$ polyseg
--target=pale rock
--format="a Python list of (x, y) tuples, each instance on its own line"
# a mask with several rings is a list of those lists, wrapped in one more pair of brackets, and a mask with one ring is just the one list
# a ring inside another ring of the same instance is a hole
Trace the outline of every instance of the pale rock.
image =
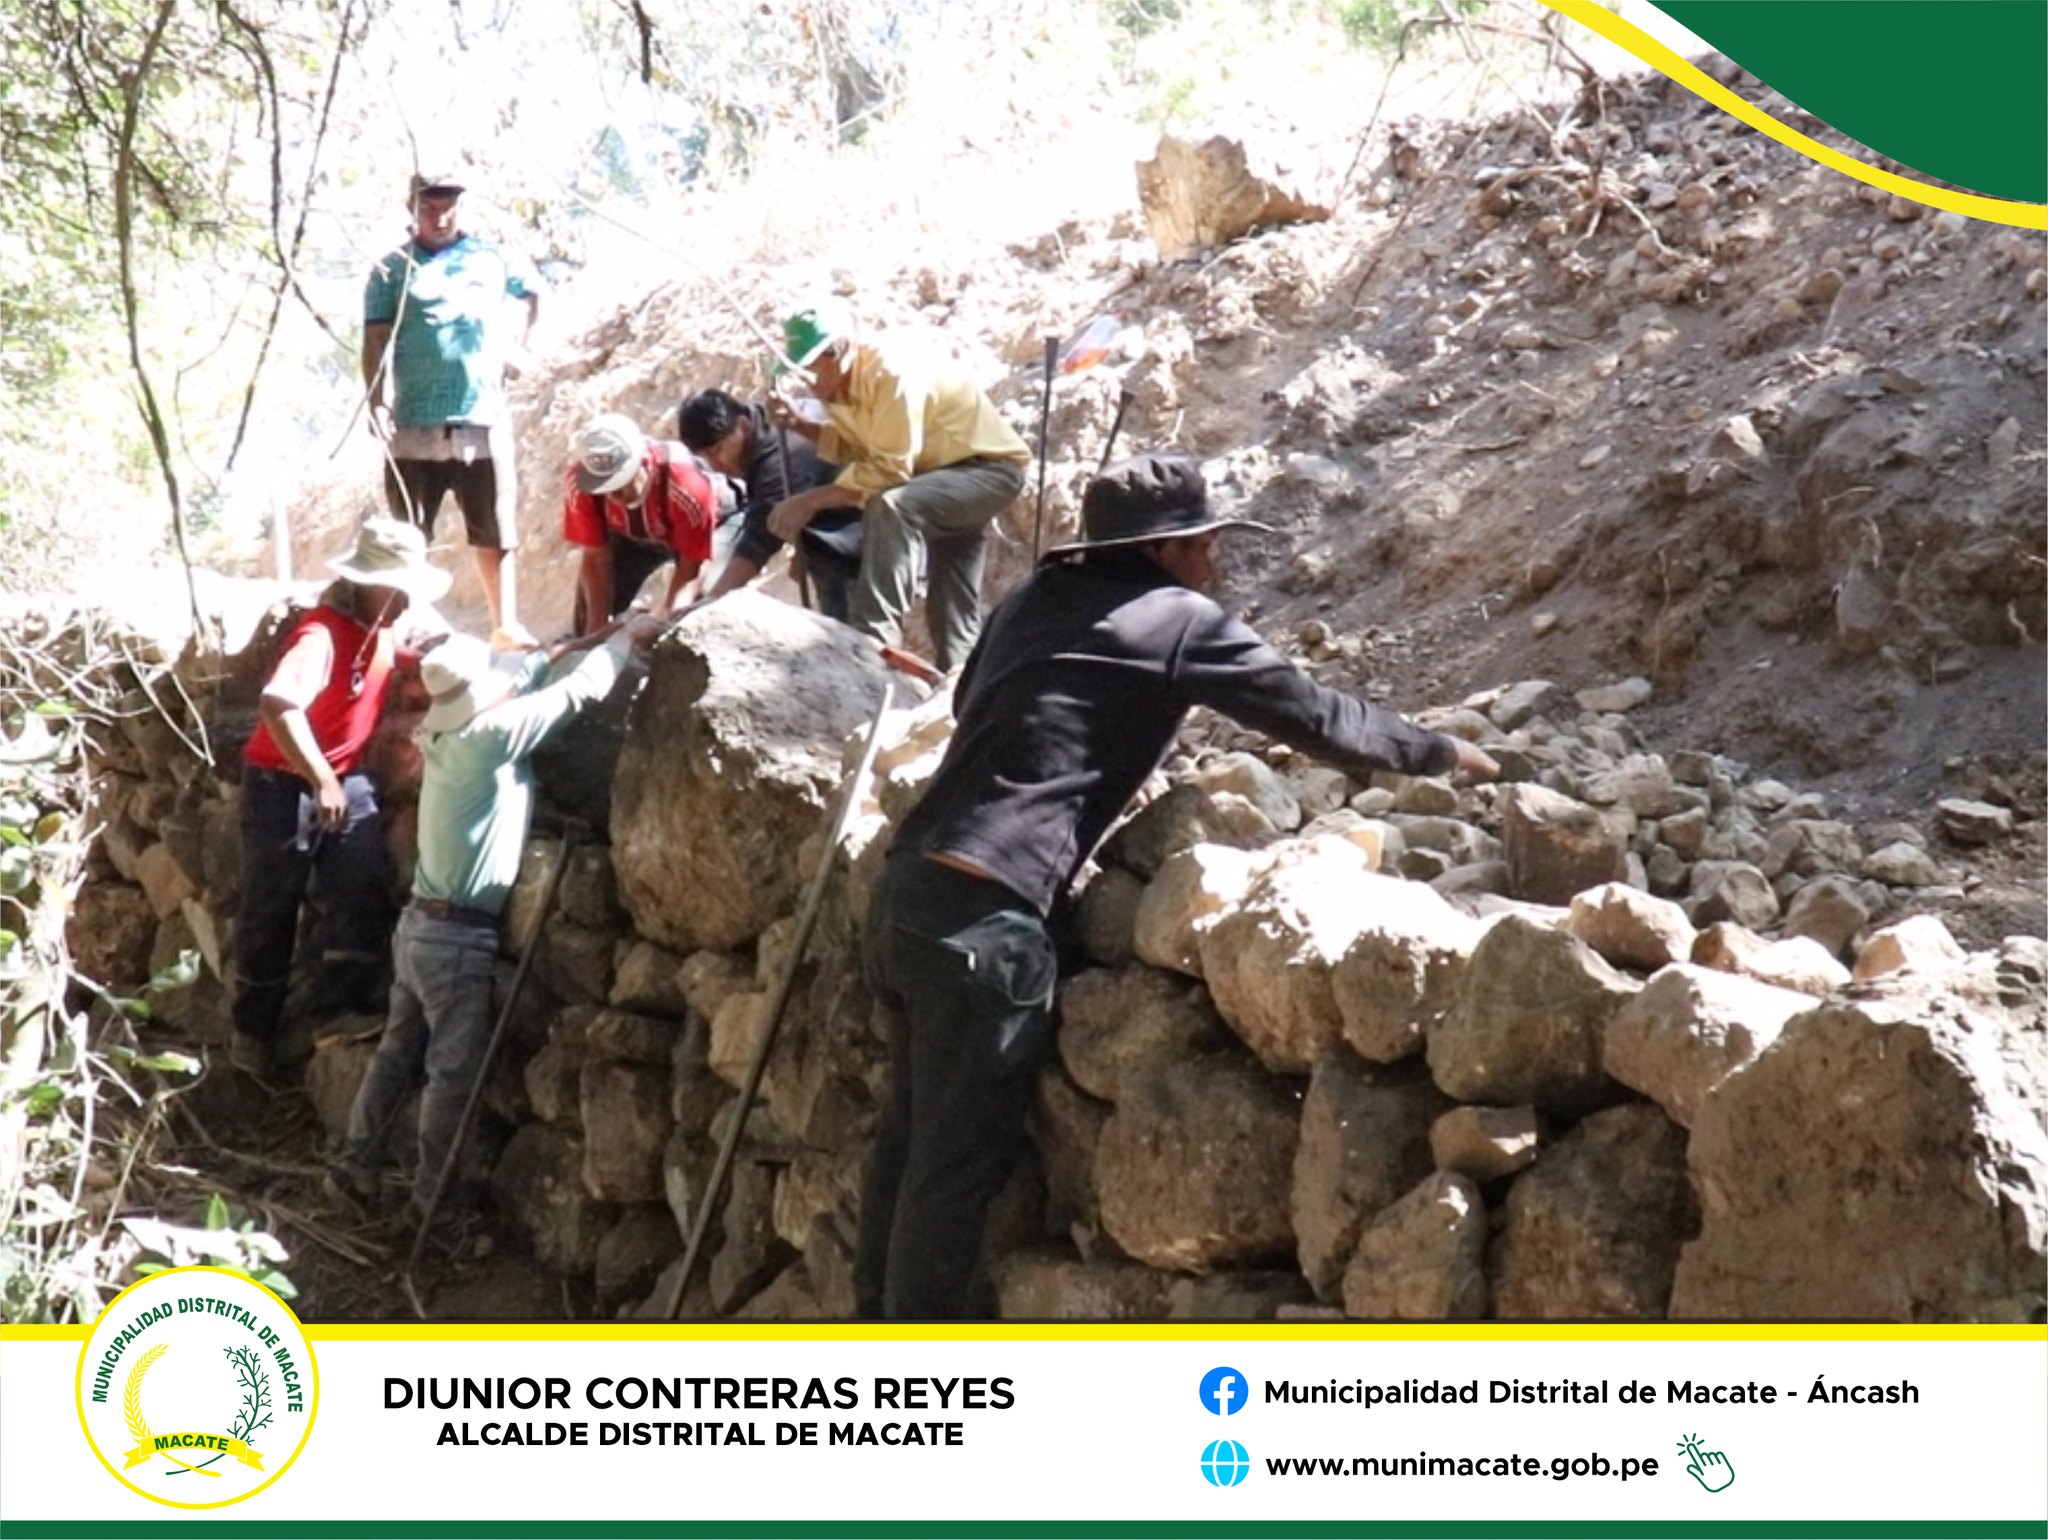
[(545, 1044), (527, 1060), (522, 1072), (525, 1092), (534, 1117), (542, 1121), (575, 1127), (580, 1119), (581, 1074), (587, 1053), (587, 1028), (600, 1012), (596, 1006), (578, 1005), (565, 1008), (549, 1022)]
[(1693, 805), (1693, 795), (1679, 789), (1661, 756), (1653, 754), (1632, 754), (1624, 756), (1613, 768), (1587, 777), (1584, 800), (1599, 805), (1619, 805), (1640, 818), (1657, 819), (1682, 812)]
[(1815, 940), (1833, 957), (1841, 957), (1872, 916), (1853, 882), (1831, 875), (1816, 878), (1800, 887), (1788, 906), (1780, 933), (1787, 937), (1806, 937)]
[(1169, 1287), (1166, 1319), (1177, 1321), (1235, 1321), (1275, 1319), (1283, 1309), (1311, 1304), (1314, 1298), (1298, 1274), (1284, 1271), (1257, 1270), (1174, 1278)]
[(1395, 811), (1402, 814), (1433, 816), (1452, 816), (1458, 812), (1458, 795), (1448, 780), (1436, 777), (1414, 777), (1405, 779), (1395, 792)]
[(1894, 887), (1935, 887), (1943, 881), (1939, 868), (1925, 850), (1907, 842), (1902, 841), (1877, 849), (1863, 860), (1861, 870), (1865, 876)]
[(1502, 1320), (1661, 1320), (1666, 1312), (1681, 1245), (1696, 1231), (1697, 1207), (1687, 1181), (1684, 1133), (1653, 1107), (1631, 1103), (1592, 1114), (1510, 1186), (1491, 1266), (1493, 1313)]
[(1199, 977), (1202, 973), (1199, 948), (1204, 934), (1239, 905), (1268, 858), (1262, 854), (1215, 844), (1200, 844), (1170, 857), (1140, 895), (1132, 944), (1137, 957), (1146, 963)]
[(1621, 681), (1576, 692), (1575, 699), (1581, 710), (1599, 714), (1628, 712), (1648, 702), (1654, 696), (1654, 686), (1651, 681), (1640, 676), (1632, 676)]
[(1813, 1006), (1807, 995), (1701, 965), (1681, 963), (1662, 969), (1608, 1023), (1602, 1062), (1614, 1079), (1656, 1102), (1675, 1123), (1691, 1128), (1704, 1099), (1731, 1076), (1746, 1070), (1769, 1047), (1789, 1019)]
[(1742, 973), (1747, 960), (1770, 944), (1762, 937), (1733, 921), (1719, 921), (1700, 930), (1691, 950), (1690, 961), (1697, 965), (1728, 973)]
[(2024, 1036), (1949, 997), (1941, 980), (1901, 977), (1876, 990), (1821, 1004), (1790, 1022), (1770, 1052), (1707, 1101), (1694, 1128), (1688, 1159), (1703, 1211), (1702, 1229), (1681, 1258), (1671, 1302), (1672, 1318), (1949, 1322), (2038, 1320), (2048, 1236), (2047, 1055), (2037, 1033)]
[(1793, 819), (1773, 827), (1768, 836), (1765, 856), (1759, 864), (1766, 877), (1774, 879), (1787, 873), (1810, 877), (1858, 869), (1864, 853), (1852, 827), (1837, 821), (1813, 819)]
[(1609, 883), (1573, 896), (1565, 929), (1615, 966), (1648, 973), (1677, 961), (1689, 959), (1697, 933), (1681, 906), (1621, 883)]
[(1147, 230), (1163, 259), (1169, 262), (1277, 224), (1328, 219), (1330, 210), (1280, 183), (1277, 167), (1271, 176), (1253, 173), (1244, 143), (1218, 134), (1197, 145), (1166, 134), (1160, 139), (1152, 159), (1138, 164), (1139, 196)]
[(1701, 857), (1709, 825), (1709, 813), (1704, 808), (1692, 807), (1661, 818), (1658, 823), (1659, 839), (1681, 858), (1689, 862)]
[(1452, 867), (1430, 881), (1430, 889), (1449, 899), (1462, 895), (1490, 895), (1505, 896), (1509, 885), (1509, 868), (1503, 860), (1488, 860), (1468, 863)]
[(756, 937), (770, 921), (796, 907), (799, 846), (821, 823), (842, 779), (839, 745), (867, 726), (890, 672), (869, 641), (814, 613), (744, 588), (696, 611), (673, 627), (656, 648), (621, 751), (611, 798), (612, 859), (620, 899), (641, 936), (681, 951), (734, 948)]
[(1797, 936), (1782, 939), (1761, 949), (1745, 961), (1742, 971), (1751, 977), (1778, 987), (1816, 997), (1825, 997), (1851, 982), (1851, 972), (1819, 942), (1809, 937)]
[(1429, 850), (1442, 853), (1453, 866), (1500, 859), (1501, 843), (1476, 825), (1454, 817), (1395, 812), (1388, 816), (1387, 823), (1400, 834), (1404, 851)]
[(1641, 986), (1608, 965), (1576, 938), (1512, 913), (1496, 920), (1470, 956), (1455, 1005), (1428, 1035), (1428, 1062), (1437, 1085), (1456, 1100), (1504, 1104), (1528, 1101), (1547, 1109), (1575, 1115), (1598, 1105), (1611, 1094), (1611, 1084), (1601, 1064), (1602, 1042), (1610, 1018)]
[(1715, 449), (1752, 461), (1761, 461), (1767, 458), (1767, 451), (1751, 418), (1745, 414), (1739, 414), (1727, 420), (1716, 439)]
[(1118, 1102), (1101, 1135), (1094, 1168), (1104, 1230), (1127, 1255), (1156, 1267), (1198, 1272), (1269, 1261), (1292, 1254), (1294, 1238), (1289, 1219), (1289, 1197), (1299, 1118), (1298, 1097), (1288, 1086), (1234, 1053), (1175, 1064), (1145, 1066), (1123, 1076)]
[(748, 1068), (767, 1029), (771, 995), (764, 991), (744, 991), (727, 996), (712, 1019), (708, 1065), (717, 1077), (736, 1089), (744, 1083)]
[(734, 995), (750, 992), (754, 981), (754, 971), (743, 959), (727, 954), (706, 951), (690, 954), (678, 968), (677, 985), (689, 1010), (707, 1021), (714, 1020), (727, 999)]
[(1217, 757), (1196, 768), (1190, 778), (1192, 784), (1211, 794), (1232, 793), (1247, 800), (1277, 829), (1288, 832), (1299, 827), (1303, 815), (1299, 799), (1285, 777), (1254, 755), (1243, 751), (1233, 751)]
[(721, 1314), (731, 1314), (774, 1281), (795, 1259), (795, 1249), (775, 1233), (773, 1222), (774, 1168), (756, 1161), (736, 1161), (730, 1174), (728, 1193), (720, 1217), (721, 1242), (711, 1258), (708, 1279), (714, 1308)]
[(1060, 987), (1058, 1044), (1061, 1060), (1082, 1090), (1105, 1101), (1116, 1101), (1121, 1077), (1136, 1065), (1172, 1061), (1216, 1050), (1229, 1042), (1229, 1032), (1201, 984), (1147, 966), (1135, 965), (1119, 969), (1091, 969), (1072, 978)]
[(1367, 819), (1382, 819), (1395, 808), (1395, 794), (1391, 788), (1369, 786), (1351, 798), (1348, 807)]
[(1077, 923), (1083, 951), (1094, 962), (1108, 966), (1119, 966), (1133, 959), (1137, 913), (1145, 885), (1143, 879), (1121, 868), (1111, 868), (1099, 871), (1084, 887), (1077, 904)]
[(1493, 725), (1503, 732), (1513, 732), (1536, 717), (1553, 715), (1564, 697), (1559, 687), (1548, 680), (1530, 680), (1520, 682), (1503, 690), (1486, 712)]
[(1431, 1126), (1429, 1136), (1433, 1160), (1437, 1167), (1481, 1182), (1492, 1181), (1525, 1168), (1537, 1159), (1540, 1139), (1538, 1119), (1534, 1107), (1457, 1106), (1439, 1116)]
[(1449, 1103), (1423, 1076), (1371, 1067), (1341, 1055), (1318, 1064), (1301, 1107), (1300, 1136), (1294, 1159), (1290, 1209), (1301, 1270), (1319, 1299), (1335, 1300), (1363, 1225), (1425, 1177), (1433, 1167), (1428, 1129)]
[(179, 912), (184, 903), (198, 896), (203, 879), (203, 871), (197, 878), (180, 863), (168, 842), (160, 842), (144, 849), (136, 860), (135, 875), (157, 919), (162, 920)]
[(680, 1018), (689, 1006), (678, 975), (684, 959), (658, 945), (636, 938), (628, 943), (619, 956), (608, 1002), (625, 1011)]
[(1422, 1051), (1428, 1032), (1456, 1000), (1461, 972), (1479, 939), (1482, 926), (1458, 912), (1435, 892), (1391, 879), (1371, 877), (1353, 891), (1358, 930), (1335, 964), (1330, 981), (1346, 1044), (1368, 1060), (1386, 1064)]
[(1963, 962), (1965, 954), (1943, 923), (1932, 915), (1913, 915), (1888, 924), (1872, 934), (1857, 955), (1853, 969), (1854, 979), (1861, 981), (1908, 970), (1936, 977), (1952, 972)]
[(1353, 784), (1348, 776), (1333, 767), (1312, 764), (1290, 768), (1285, 777), (1295, 794), (1304, 819), (1313, 819), (1333, 812), (1344, 807), (1352, 794)]
[(1687, 908), (1695, 924), (1703, 928), (1727, 919), (1755, 931), (1770, 927), (1779, 917), (1780, 903), (1764, 872), (1746, 862), (1703, 860), (1694, 864)]
[(991, 1266), (1000, 1319), (1031, 1321), (1068, 1320), (1096, 1323), (1156, 1321), (1167, 1313), (1172, 1276), (1135, 1262), (1112, 1259), (1084, 1261), (1063, 1252), (1039, 1249), (1006, 1253)]
[(1276, 1073), (1303, 1073), (1337, 1047), (1344, 1029), (1331, 984), (1332, 967), (1354, 941), (1363, 923), (1357, 901), (1369, 884), (1387, 881), (1369, 872), (1361, 851), (1340, 837), (1280, 846), (1273, 860), (1256, 876), (1237, 905), (1199, 935), (1197, 943), (1202, 975), (1225, 1022)]
[(1201, 786), (1182, 782), (1153, 799), (1116, 828), (1102, 846), (1097, 859), (1105, 869), (1121, 869), (1149, 882), (1170, 858), (1201, 843), (1256, 850), (1274, 841), (1274, 823), (1238, 796), (1224, 798)]
[(1626, 878), (1626, 837), (1599, 810), (1538, 785), (1513, 785), (1499, 795), (1510, 892), (1518, 898), (1549, 904), (1566, 904), (1578, 891)]
[(1483, 1267), (1488, 1225), (1483, 1198), (1470, 1179), (1448, 1172), (1434, 1172), (1378, 1215), (1362, 1234), (1342, 1281), (1344, 1313), (1351, 1318), (1373, 1320), (1476, 1320), (1486, 1313), (1487, 1293)]
[[(330, 1139), (339, 1139), (346, 1131), (354, 1100), (378, 1046), (375, 1038), (365, 1039), (341, 1039), (320, 1043), (305, 1066), (303, 1090), (320, 1127)], [(417, 1126), (417, 1118), (395, 1117), (383, 1145), (387, 1158), (391, 1156), (392, 1136), (408, 1134)]]
[(631, 1061), (586, 1059), (580, 1073), (580, 1104), (584, 1141), (583, 1179), (587, 1191), (598, 1200), (623, 1203), (658, 1202), (664, 1198), (662, 1157), (673, 1127), (669, 1106), (667, 1071)]
[[(2008, 838), (2013, 833), (2014, 817), (2009, 808), (1970, 799), (1953, 798), (1940, 801), (1937, 808), (1943, 832), (1955, 843), (1965, 846), (1980, 846)], [(145, 876), (145, 889), (149, 885)]]

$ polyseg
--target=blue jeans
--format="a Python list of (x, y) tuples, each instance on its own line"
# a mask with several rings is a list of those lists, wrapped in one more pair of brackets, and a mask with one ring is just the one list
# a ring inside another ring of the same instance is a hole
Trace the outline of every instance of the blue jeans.
[(871, 905), (864, 951), (868, 976), (889, 1024), (890, 1086), (864, 1188), (855, 1258), (856, 1309), (864, 1319), (929, 1320), (965, 1318), (987, 1213), (1022, 1149), (1026, 1113), (1051, 1041), (1056, 955), (1042, 918), (1010, 889), (912, 855), (891, 859)]
[(424, 1209), (455, 1139), (462, 1113), (478, 1075), (489, 1032), (493, 966), (498, 945), (495, 926), (473, 921), (434, 918), (411, 906), (401, 915), (394, 945), (394, 977), (385, 1032), (353, 1104), (339, 1163), (364, 1186), (374, 1186), (383, 1138), (413, 1086), (425, 1078), (420, 1108), (414, 1204)]

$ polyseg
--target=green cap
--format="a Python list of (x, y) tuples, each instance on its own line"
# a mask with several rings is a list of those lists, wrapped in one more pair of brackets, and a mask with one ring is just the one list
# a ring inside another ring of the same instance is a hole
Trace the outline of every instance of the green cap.
[(791, 313), (783, 323), (784, 349), (791, 363), (798, 368), (807, 367), (828, 347), (845, 336), (848, 329), (843, 318), (828, 305), (809, 305)]

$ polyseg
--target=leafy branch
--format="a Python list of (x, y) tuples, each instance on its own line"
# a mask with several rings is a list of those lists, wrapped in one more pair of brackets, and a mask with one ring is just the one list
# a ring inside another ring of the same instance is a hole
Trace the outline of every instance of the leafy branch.
[(230, 1436), (247, 1442), (260, 1429), (272, 1421), (271, 1400), (267, 1375), (255, 1350), (245, 1345), (224, 1349), (225, 1355), (235, 1368), (237, 1379), (243, 1390), (240, 1407), (230, 1428)]

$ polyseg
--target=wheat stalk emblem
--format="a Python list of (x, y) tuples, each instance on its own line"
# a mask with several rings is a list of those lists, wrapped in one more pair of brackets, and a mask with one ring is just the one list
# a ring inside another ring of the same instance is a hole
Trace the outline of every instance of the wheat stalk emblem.
[[(160, 1344), (147, 1351), (129, 1375), (124, 1394), (124, 1413), (127, 1427), (138, 1443), (138, 1447), (149, 1444), (153, 1437), (141, 1405), (141, 1385), (146, 1372), (169, 1350), (170, 1344)], [(193, 1465), (167, 1449), (156, 1451), (178, 1466), (218, 1479), (222, 1473)]]

